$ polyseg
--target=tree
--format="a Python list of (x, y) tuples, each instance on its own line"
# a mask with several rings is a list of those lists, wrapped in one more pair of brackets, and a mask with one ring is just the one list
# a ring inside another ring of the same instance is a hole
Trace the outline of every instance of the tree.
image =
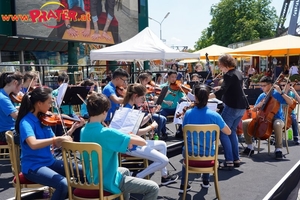
[(216, 44), (224, 46), (228, 46), (229, 44), (243, 41), (252, 40), (256, 40), (264, 38), (269, 38), (274, 36), (278, 17), (277, 17), (275, 8), (270, 6), (271, 2), (270, 0), (222, 0), (217, 4), (212, 6), (211, 11), (212, 19), (208, 28), (202, 32), (202, 35), (196, 43), (195, 48), (203, 47), (207, 44)]

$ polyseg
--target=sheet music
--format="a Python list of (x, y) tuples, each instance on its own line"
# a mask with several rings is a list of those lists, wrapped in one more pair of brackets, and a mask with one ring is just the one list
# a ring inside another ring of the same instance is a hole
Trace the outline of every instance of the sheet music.
[(195, 101), (195, 95), (190, 92), (188, 92), (187, 96), (191, 101)]
[(112, 120), (109, 126), (109, 127), (114, 128), (124, 133), (132, 133), (137, 134), (139, 128), (144, 116), (144, 113), (138, 110), (136, 110), (134, 109), (121, 107), (120, 109), (116, 110)]
[[(183, 109), (190, 106), (192, 102), (181, 102), (179, 105), (178, 103), (176, 109), (175, 114), (173, 119), (173, 123), (176, 124), (182, 124), (182, 121), (184, 116), (178, 117), (176, 117), (176, 114), (180, 113), (179, 114), (183, 113)], [(217, 111), (217, 107), (218, 103), (214, 102), (208, 102), (207, 105), (208, 108), (214, 111)]]
[(63, 83), (59, 86), (58, 90), (58, 94), (56, 98), (57, 107), (59, 108), (61, 105), (63, 101), (64, 97), (65, 94), (68, 87), (68, 83)]

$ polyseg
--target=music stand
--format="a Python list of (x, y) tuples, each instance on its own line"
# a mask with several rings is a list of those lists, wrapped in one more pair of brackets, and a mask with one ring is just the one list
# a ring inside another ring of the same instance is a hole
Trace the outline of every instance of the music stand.
[(61, 105), (82, 105), (80, 104), (85, 103), (78, 97), (77, 93), (78, 94), (84, 99), (86, 99), (88, 93), (90, 89), (90, 87), (78, 86), (71, 86), (73, 87), (68, 87), (66, 91)]
[(168, 86), (164, 86), (166, 87), (163, 87), (159, 96), (156, 102), (156, 105), (161, 105), (168, 91)]

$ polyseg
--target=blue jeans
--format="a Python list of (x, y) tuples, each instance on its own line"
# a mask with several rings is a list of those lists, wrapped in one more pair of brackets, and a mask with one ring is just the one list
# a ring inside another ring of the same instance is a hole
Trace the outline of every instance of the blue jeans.
[[(29, 180), (42, 185), (49, 186), (53, 188), (55, 188), (55, 192), (53, 194), (51, 199), (54, 200), (63, 200), (67, 197), (68, 191), (67, 179), (65, 178), (65, 174), (64, 165), (62, 160), (57, 160), (50, 166), (44, 166), (37, 169), (33, 171), (34, 170), (30, 170), (29, 169), (28, 174), (23, 173), (25, 177)], [(80, 167), (80, 171), (82, 174), (82, 170)], [(76, 171), (75, 167), (73, 171)], [(81, 176), (83, 177), (83, 173)]]
[(245, 109), (239, 109), (231, 108), (226, 105), (225, 105), (221, 115), (223, 119), (228, 126), (231, 130), (231, 134), (229, 135), (224, 134), (221, 130), (220, 135), (220, 140), (224, 150), (225, 161), (234, 161), (239, 160), (239, 155), (238, 140), (236, 132), (237, 127), (245, 111)]
[(292, 125), (293, 137), (298, 137), (299, 133), (298, 135), (298, 123), (296, 117), (297, 116), (293, 113), (291, 113)]
[(161, 109), (160, 114), (166, 117), (170, 115), (174, 115), (176, 110), (176, 108), (172, 109), (168, 109), (164, 108), (165, 109)]
[(152, 116), (153, 120), (155, 120), (156, 121), (158, 125), (157, 130), (158, 135), (162, 135), (166, 134), (166, 122), (167, 120), (165, 116), (158, 114), (153, 114)]
[[(181, 185), (184, 185), (185, 181), (186, 176), (185, 178), (185, 176), (186, 170), (184, 166), (182, 166), (181, 181)], [(203, 173), (202, 176), (202, 180), (205, 181), (209, 181), (210, 179), (210, 174), (208, 173)], [(185, 154), (183, 149), (182, 155), (185, 160)]]

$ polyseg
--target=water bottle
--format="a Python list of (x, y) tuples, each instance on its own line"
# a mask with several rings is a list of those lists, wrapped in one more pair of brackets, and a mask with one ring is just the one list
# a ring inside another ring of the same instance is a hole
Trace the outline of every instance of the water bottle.
[(155, 133), (154, 138), (154, 140), (159, 140), (159, 135), (158, 137), (157, 133)]
[(45, 187), (43, 193), (43, 199), (50, 199), (49, 187)]
[(288, 135), (287, 139), (289, 140), (293, 140), (293, 132), (292, 128), (289, 128), (287, 131), (287, 137)]

